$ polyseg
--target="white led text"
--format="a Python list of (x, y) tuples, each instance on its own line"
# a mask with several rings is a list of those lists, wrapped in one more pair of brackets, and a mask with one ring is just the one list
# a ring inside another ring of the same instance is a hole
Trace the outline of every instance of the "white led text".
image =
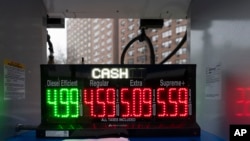
[(108, 68), (96, 68), (92, 69), (92, 74), (91, 72), (92, 78), (97, 79), (106, 79), (104, 78), (111, 79), (115, 79), (128, 78), (129, 76), (129, 72), (127, 68), (110, 68), (112, 69)]

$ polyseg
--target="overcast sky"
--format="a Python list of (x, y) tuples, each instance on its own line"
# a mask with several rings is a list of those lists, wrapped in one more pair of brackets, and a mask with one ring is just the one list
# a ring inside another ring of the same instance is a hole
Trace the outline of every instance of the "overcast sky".
[(53, 45), (54, 49), (54, 54), (55, 58), (59, 56), (57, 55), (61, 55), (61, 53), (65, 54), (65, 58), (67, 56), (66, 51), (66, 28), (48, 28), (48, 32), (51, 38), (51, 41)]

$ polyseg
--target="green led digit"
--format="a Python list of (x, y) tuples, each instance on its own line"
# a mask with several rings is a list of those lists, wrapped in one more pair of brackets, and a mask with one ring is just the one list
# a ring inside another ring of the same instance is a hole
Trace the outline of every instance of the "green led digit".
[(80, 117), (79, 116), (79, 92), (77, 88), (74, 88), (70, 89), (70, 98), (71, 110), (72, 112), (75, 111), (75, 113), (71, 113), (71, 117), (74, 118)]
[(47, 104), (51, 107), (48, 107), (50, 116), (57, 118), (78, 118), (80, 113), (79, 112), (79, 90), (76, 88), (56, 88), (52, 89), (52, 88), (46, 90), (46, 100)]
[(47, 98), (46, 96), (47, 101), (47, 105), (48, 104), (53, 106), (52, 110), (53, 108), (53, 116), (56, 117), (60, 117), (58, 113), (58, 107), (57, 103), (58, 105), (57, 99), (58, 101), (57, 96), (58, 94), (56, 89), (53, 90), (53, 95), (52, 93), (52, 89), (48, 89), (46, 90), (47, 96), (46, 94)]
[(69, 97), (69, 90), (65, 88), (61, 88), (63, 89), (60, 89), (59, 96), (60, 97), (59, 100), (60, 105), (65, 106), (64, 110), (65, 108), (64, 113), (62, 110), (61, 117), (61, 118), (65, 118), (69, 117), (70, 112)]

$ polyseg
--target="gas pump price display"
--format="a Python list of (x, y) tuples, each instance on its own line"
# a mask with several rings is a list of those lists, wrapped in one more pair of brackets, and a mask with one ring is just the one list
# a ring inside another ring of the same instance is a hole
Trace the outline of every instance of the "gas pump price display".
[(184, 121), (186, 122), (195, 121), (195, 65), (41, 65), (41, 89), (42, 123), (47, 124), (85, 124), (91, 127), (97, 124), (106, 124), (115, 123), (118, 125), (134, 124), (148, 122), (152, 124)]

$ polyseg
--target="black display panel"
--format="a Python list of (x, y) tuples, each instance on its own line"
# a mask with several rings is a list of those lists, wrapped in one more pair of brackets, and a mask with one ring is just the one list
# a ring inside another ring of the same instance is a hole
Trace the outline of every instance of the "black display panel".
[[(91, 134), (97, 134), (98, 130), (105, 130), (110, 131), (114, 134), (119, 131), (119, 134), (131, 135), (129, 132), (133, 131), (133, 136), (139, 135), (141, 130), (147, 129), (149, 132), (152, 128), (158, 134), (156, 129), (172, 131), (189, 130), (185, 135), (199, 135), (199, 128), (196, 122), (195, 93), (196, 65), (41, 65), (41, 109), (42, 121), (38, 136), (42, 137), (51, 134), (48, 130), (69, 131), (67, 135), (62, 137), (75, 137), (71, 135), (78, 130), (84, 131), (91, 131)], [(78, 135), (82, 133), (77, 133), (76, 137), (89, 135)], [(121, 132), (116, 129), (121, 129), (126, 132)], [(168, 135), (165, 132), (160, 134)]]

